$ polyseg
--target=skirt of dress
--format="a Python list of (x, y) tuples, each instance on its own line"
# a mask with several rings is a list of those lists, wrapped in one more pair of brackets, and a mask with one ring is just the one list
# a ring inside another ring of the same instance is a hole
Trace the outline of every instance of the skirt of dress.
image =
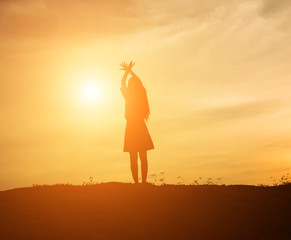
[(143, 119), (137, 121), (127, 120), (126, 128), (125, 130), (124, 147), (123, 151), (126, 152), (137, 152), (147, 150), (154, 149), (154, 146), (148, 130), (144, 120)]

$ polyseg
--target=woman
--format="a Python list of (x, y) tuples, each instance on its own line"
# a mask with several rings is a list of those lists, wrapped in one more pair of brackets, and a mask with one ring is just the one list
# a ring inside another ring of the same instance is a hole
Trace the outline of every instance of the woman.
[[(122, 68), (120, 69), (125, 71), (121, 81), (121, 91), (126, 101), (125, 104), (125, 117), (127, 121), (125, 133), (124, 144), (124, 152), (129, 152), (130, 157), (131, 169), (132, 175), (135, 183), (138, 184), (138, 154), (141, 162), (142, 183), (146, 183), (148, 168), (147, 151), (154, 148), (153, 143), (145, 123), (145, 119), (147, 122), (150, 113), (148, 100), (147, 96), (146, 91), (140, 79), (133, 73), (132, 68), (135, 63), (131, 62), (127, 65), (124, 61), (121, 64)], [(129, 73), (132, 77), (128, 80), (128, 86), (126, 86), (126, 81)]]

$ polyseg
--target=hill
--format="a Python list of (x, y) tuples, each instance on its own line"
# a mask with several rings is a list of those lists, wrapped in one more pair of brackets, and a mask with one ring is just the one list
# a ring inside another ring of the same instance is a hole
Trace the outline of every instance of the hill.
[(220, 239), (291, 239), (291, 226), (290, 222), (291, 214), (291, 186), (263, 187), (247, 186), (243, 185), (235, 186), (194, 186), (172, 185), (155, 186), (151, 185), (137, 185), (122, 183), (106, 183), (89, 186), (74, 186), (56, 185), (14, 189), (0, 192), (0, 240), (15, 240), (79, 239), (129, 239), (141, 240), (146, 239)]

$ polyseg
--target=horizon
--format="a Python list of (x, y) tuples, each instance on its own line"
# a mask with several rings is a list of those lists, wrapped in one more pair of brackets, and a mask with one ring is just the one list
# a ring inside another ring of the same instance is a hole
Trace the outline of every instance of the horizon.
[(1, 66), (0, 70), (2, 87), (0, 97), (1, 126), (0, 147), (0, 190), (46, 184), (68, 183), (81, 184), (92, 176), (96, 182), (132, 182), (128, 154), (122, 151), (125, 125), (124, 102), (120, 90), (120, 83), (123, 73), (118, 65), (123, 61), (135, 61), (134, 71), (142, 81), (147, 91), (151, 113), (148, 125), (155, 146), (154, 150), (149, 151), (149, 175), (164, 172), (166, 183), (176, 183), (179, 176), (190, 183), (199, 178), (222, 178), (222, 184), (272, 184), (272, 177), (277, 179), (291, 171), (291, 105), (290, 84), (291, 29), (289, 25), (291, 1), (215, 1), (199, 2), (171, 0), (166, 2), (149, 0), (105, 1), (85, 1), (77, 0), (70, 4), (66, 1), (44, 0), (24, 1), (0, 1), (1, 37), (0, 56)]

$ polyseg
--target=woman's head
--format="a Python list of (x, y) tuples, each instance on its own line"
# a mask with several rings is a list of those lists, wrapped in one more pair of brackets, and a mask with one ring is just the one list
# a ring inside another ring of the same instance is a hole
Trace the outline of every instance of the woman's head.
[(134, 89), (138, 90), (139, 89), (144, 88), (140, 79), (133, 77), (131, 77), (128, 82), (128, 88), (130, 89)]

